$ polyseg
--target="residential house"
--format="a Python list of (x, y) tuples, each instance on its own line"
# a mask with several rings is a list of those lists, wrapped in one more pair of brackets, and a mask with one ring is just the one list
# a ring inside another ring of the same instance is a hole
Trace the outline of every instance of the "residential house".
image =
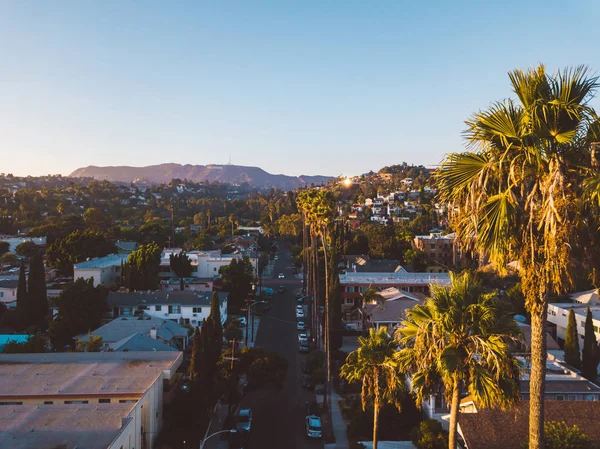
[[(521, 449), (527, 445), (529, 431), (529, 400), (523, 400), (506, 412), (498, 408), (480, 409), (470, 412), (461, 408), (460, 417), (458, 423), (458, 432), (464, 442), (465, 449)], [(570, 426), (577, 425), (596, 445), (600, 440), (600, 426), (598, 426), (598, 416), (600, 416), (600, 402), (560, 401), (545, 401), (544, 408), (544, 418), (546, 422), (552, 421), (563, 422)]]
[(357, 309), (363, 294), (369, 287), (373, 287), (378, 290), (382, 290), (393, 287), (405, 292), (412, 293), (421, 293), (425, 295), (429, 294), (430, 289), (430, 285), (435, 284), (446, 285), (450, 285), (450, 278), (448, 273), (438, 273), (434, 274), (426, 273), (410, 273), (402, 268), (393, 273), (387, 272), (348, 272), (339, 276), (340, 283), (342, 290), (342, 312), (346, 321), (358, 320)]
[(41, 354), (0, 354), (0, 376), (3, 380), (0, 384), (0, 447), (15, 449), (47, 449), (61, 447), (95, 449), (154, 449), (156, 439), (162, 427), (163, 417), (163, 394), (175, 379), (175, 374), (183, 359), (181, 352), (148, 352), (51, 353)]
[[(577, 332), (579, 339), (579, 345), (582, 349), (585, 333), (585, 323), (587, 315), (587, 309), (589, 308), (591, 312), (596, 340), (600, 339), (599, 325), (600, 327), (600, 304), (591, 303), (577, 303), (550, 303), (548, 306), (547, 317), (547, 321), (553, 325), (553, 329), (559, 342), (563, 342), (566, 338), (566, 330), (568, 322), (568, 317), (570, 310), (574, 310)], [(574, 296), (581, 300), (585, 300), (583, 296)], [(595, 294), (591, 293), (586, 296), (592, 296)]]
[(455, 242), (456, 234), (452, 234), (444, 235), (440, 232), (433, 232), (428, 235), (416, 235), (412, 243), (414, 248), (427, 254), (428, 258), (436, 263), (446, 267), (450, 266), (454, 266), (458, 264), (458, 252), (455, 246)]
[[(128, 317), (146, 315), (167, 320), (172, 320), (184, 325), (199, 326), (210, 314), (211, 294), (188, 291), (160, 292), (162, 291), (148, 292), (109, 292), (107, 300), (113, 317)], [(221, 320), (224, 325), (227, 319), (227, 304), (228, 292), (218, 292), (220, 306)]]
[(0, 303), (5, 305), (8, 308), (15, 308), (16, 306), (17, 295), (18, 279), (7, 279), (5, 280), (0, 280)]
[(87, 261), (74, 264), (74, 279), (82, 278), (87, 279), (93, 278), (93, 283), (95, 287), (99, 285), (110, 286), (116, 286), (120, 283), (121, 271), (121, 266), (128, 260), (129, 254), (112, 254), (104, 257), (90, 259)]
[(130, 254), (134, 251), (138, 250), (139, 249), (139, 245), (137, 242), (133, 241), (116, 241), (115, 245), (119, 254)]
[(571, 301), (575, 303), (593, 305), (600, 305), (600, 296), (597, 289), (590, 290), (579, 292), (569, 294)]
[[(192, 251), (185, 253), (191, 262), (192, 270), (191, 276), (199, 278), (208, 278), (215, 279), (219, 277), (219, 269), (223, 266), (229, 265), (234, 258), (241, 259), (247, 254), (253, 267), (256, 271), (257, 263), (257, 258), (256, 254), (250, 251), (246, 252), (238, 252), (231, 254), (222, 254), (219, 249), (214, 251)], [(165, 248), (161, 255), (160, 270), (159, 274), (161, 278), (173, 278), (178, 276), (170, 268), (170, 256), (173, 254), (180, 254), (183, 250), (180, 248)]]
[[(214, 282), (214, 278), (183, 278), (184, 291), (209, 292), (213, 291)], [(181, 291), (181, 279), (177, 278), (173, 278), (171, 279), (164, 279), (160, 281), (160, 287), (161, 291)]]
[[(119, 317), (88, 333), (80, 335), (76, 339), (86, 343), (90, 337), (98, 337), (102, 338), (104, 350), (117, 351), (130, 350), (169, 350), (173, 351), (180, 350), (185, 350), (188, 345), (188, 329), (173, 321), (149, 316), (142, 315), (138, 317)], [(137, 336), (134, 340), (138, 348), (132, 349), (132, 341), (133, 336)]]
[(401, 322), (406, 319), (406, 311), (412, 309), (415, 305), (422, 304), (423, 299), (395, 288), (390, 288), (381, 291), (380, 293), (384, 300), (383, 305), (375, 303), (364, 304), (361, 310), (363, 317), (363, 326), (379, 328), (386, 325), (391, 335), (394, 330), (399, 327)]
[(41, 246), (45, 246), (47, 241), (47, 237), (18, 237), (14, 236), (0, 235), (0, 241), (5, 241), (9, 244), (9, 248), (8, 252), (14, 254), (18, 245), (25, 242), (32, 242), (36, 245)]

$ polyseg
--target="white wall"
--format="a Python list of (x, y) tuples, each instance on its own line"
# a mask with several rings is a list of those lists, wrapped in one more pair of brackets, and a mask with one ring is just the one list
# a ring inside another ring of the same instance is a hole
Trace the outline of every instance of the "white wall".
[[(549, 322), (556, 325), (557, 337), (564, 340), (566, 336), (566, 330), (568, 323), (569, 308), (568, 310), (569, 304), (567, 303), (562, 307), (553, 304), (549, 304), (547, 318)], [(585, 308), (576, 309), (575, 314), (577, 332), (580, 339), (579, 343), (581, 348), (583, 348), (583, 344), (585, 332), (585, 324), (587, 309)], [(596, 319), (593, 319), (593, 323), (596, 329), (600, 329), (600, 321)], [(597, 341), (600, 337), (600, 334), (597, 330), (595, 333)], [(577, 311), (583, 312), (584, 314), (578, 314)]]
[[(162, 319), (179, 320), (180, 318), (189, 319), (190, 324), (194, 326), (196, 325), (200, 325), (204, 319), (207, 319), (210, 314), (210, 305), (184, 306), (180, 306), (180, 313), (169, 313), (169, 305), (161, 304), (147, 304), (148, 309), (144, 310), (145, 314)], [(227, 301), (224, 301), (220, 308), (221, 318), (223, 324), (227, 319)], [(194, 307), (202, 309), (201, 311), (194, 312)], [(160, 310), (156, 310), (156, 306), (160, 306)]]
[(87, 268), (82, 269), (74, 268), (74, 279), (80, 278), (87, 279), (94, 278), (94, 286), (102, 285), (106, 286), (115, 285), (117, 284), (120, 276), (120, 265), (118, 266), (112, 266), (108, 267), (91, 269)]

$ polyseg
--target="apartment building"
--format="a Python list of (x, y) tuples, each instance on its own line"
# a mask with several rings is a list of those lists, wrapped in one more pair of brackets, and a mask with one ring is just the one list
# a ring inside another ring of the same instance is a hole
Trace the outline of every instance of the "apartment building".
[(456, 235), (454, 234), (443, 235), (438, 232), (433, 232), (428, 235), (416, 235), (413, 241), (413, 247), (427, 254), (428, 258), (438, 264), (445, 266), (456, 266), (459, 262), (459, 254), (454, 244)]
[(129, 256), (128, 254), (111, 254), (104, 257), (90, 259), (90, 260), (74, 264), (74, 279), (82, 278), (86, 280), (92, 278), (94, 286), (103, 285), (108, 287), (118, 285), (120, 281), (122, 264), (126, 262)]
[[(215, 279), (219, 277), (219, 269), (223, 266), (229, 265), (234, 258), (241, 259), (247, 254), (255, 271), (257, 267), (257, 255), (251, 251), (245, 252), (238, 252), (231, 254), (222, 254), (219, 249), (214, 251), (192, 251), (185, 253), (191, 262), (192, 270), (191, 277), (202, 278)], [(177, 277), (170, 267), (170, 256), (173, 254), (180, 254), (183, 250), (180, 248), (165, 248), (161, 254), (160, 271), (160, 277), (164, 279)]]

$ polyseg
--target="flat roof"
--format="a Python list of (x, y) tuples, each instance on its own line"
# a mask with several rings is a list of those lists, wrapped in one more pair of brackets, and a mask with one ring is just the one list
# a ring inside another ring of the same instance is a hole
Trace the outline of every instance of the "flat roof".
[[(109, 307), (122, 306), (129, 306), (133, 307), (151, 305), (182, 305), (205, 306), (210, 306), (212, 292), (182, 291), (165, 292), (161, 291), (157, 291), (151, 292), (144, 291), (140, 292), (109, 292), (107, 299)], [(223, 292), (218, 292), (220, 304), (227, 299), (229, 293)]]
[(90, 259), (90, 260), (74, 264), (74, 269), (97, 269), (120, 265), (122, 263), (126, 262), (129, 256), (128, 254), (111, 254), (104, 257)]
[(13, 289), (17, 288), (18, 284), (18, 279), (0, 279), (0, 289)]
[(349, 272), (339, 275), (340, 284), (363, 284), (368, 285), (372, 284), (385, 285), (412, 284), (436, 284), (450, 285), (450, 278), (448, 273), (417, 273), (411, 272), (399, 271), (394, 273), (389, 273), (385, 272), (381, 273), (361, 273)]
[[(185, 337), (189, 334), (187, 329), (175, 322), (154, 317), (119, 317), (96, 329), (91, 331), (91, 335), (101, 337), (103, 341), (108, 343), (120, 341), (137, 333), (149, 334), (152, 328), (157, 329), (157, 335), (166, 340), (170, 340), (174, 337)], [(88, 333), (78, 337), (83, 341), (89, 341)]]
[(0, 354), (0, 399), (17, 400), (17, 398), (119, 396), (142, 396), (158, 378), (170, 378), (182, 362), (182, 352), (101, 352), (99, 353), (58, 353), (36, 354)]
[(72, 405), (68, 404), (4, 406), (0, 406), (0, 447), (15, 449), (73, 449), (77, 448), (94, 449), (106, 449), (117, 437), (125, 426), (129, 424), (129, 420), (123, 421), (131, 412), (136, 405), (132, 403), (117, 404), (90, 404)]
[(575, 315), (580, 318), (585, 319), (587, 315), (588, 306), (592, 314), (592, 318), (595, 320), (600, 320), (600, 304), (578, 303), (552, 303), (548, 305), (567, 311), (573, 309)]

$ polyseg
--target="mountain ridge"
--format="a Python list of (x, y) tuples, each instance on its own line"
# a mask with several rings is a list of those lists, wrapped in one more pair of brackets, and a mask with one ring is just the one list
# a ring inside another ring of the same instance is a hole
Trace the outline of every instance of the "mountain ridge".
[(232, 184), (240, 184), (246, 182), (256, 188), (278, 188), (284, 190), (291, 190), (301, 185), (320, 184), (325, 183), (335, 177), (316, 175), (308, 175), (292, 176), (281, 174), (272, 174), (259, 167), (215, 164), (201, 165), (169, 163), (139, 167), (127, 166), (96, 166), (92, 165), (74, 170), (69, 177), (87, 177), (115, 182), (132, 182), (136, 180), (145, 180), (152, 183), (167, 183), (176, 178), (199, 182), (208, 181), (212, 182), (217, 181)]

